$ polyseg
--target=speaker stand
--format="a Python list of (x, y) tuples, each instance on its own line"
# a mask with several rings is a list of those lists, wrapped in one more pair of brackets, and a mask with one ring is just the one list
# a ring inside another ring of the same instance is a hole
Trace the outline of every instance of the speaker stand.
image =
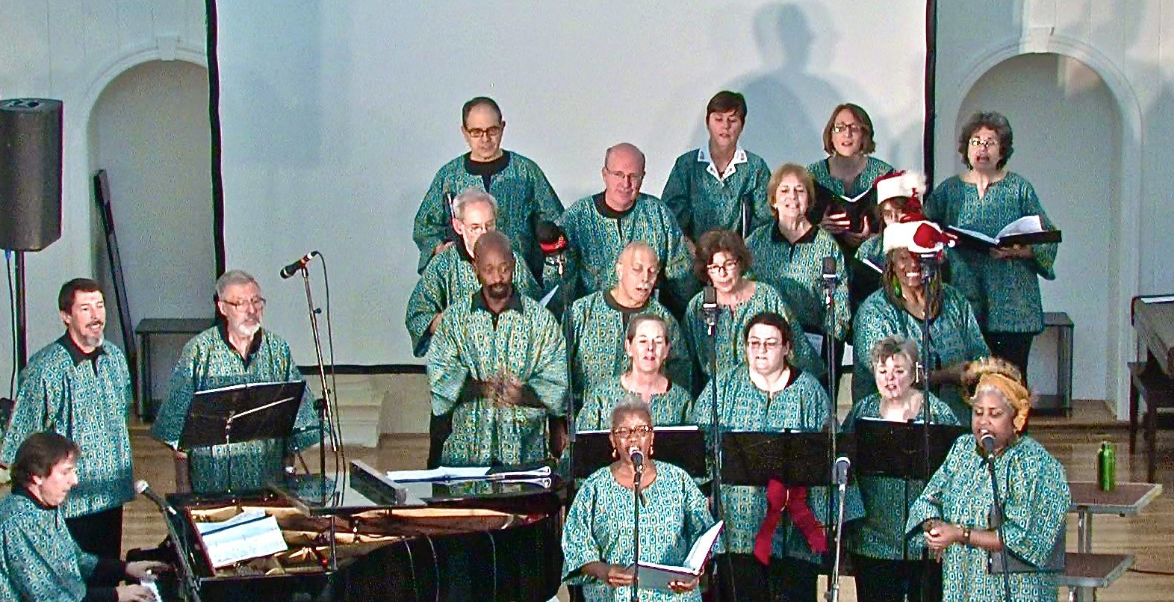
[(17, 371), (23, 370), (27, 363), (28, 358), (27, 337), (27, 310), (25, 280), (25, 260), (23, 251), (14, 251), (15, 261), (15, 305), (14, 309), (16, 320), (16, 353)]

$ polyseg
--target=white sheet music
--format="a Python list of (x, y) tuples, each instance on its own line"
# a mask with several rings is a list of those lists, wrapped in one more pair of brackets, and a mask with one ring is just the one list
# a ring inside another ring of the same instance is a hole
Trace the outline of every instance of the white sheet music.
[(214, 568), (225, 566), (244, 560), (268, 555), (287, 550), (288, 548), (275, 518), (260, 510), (246, 511), (224, 522), (196, 523), (196, 527), (208, 557)]

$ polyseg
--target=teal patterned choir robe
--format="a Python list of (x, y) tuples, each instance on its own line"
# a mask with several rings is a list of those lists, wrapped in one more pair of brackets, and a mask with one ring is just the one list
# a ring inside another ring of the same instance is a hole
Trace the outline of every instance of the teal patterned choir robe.
[[(924, 322), (910, 314), (901, 306), (891, 304), (883, 289), (872, 294), (858, 309), (854, 324), (852, 389), (855, 402), (877, 392), (870, 357), (871, 348), (883, 338), (898, 335), (915, 342), (920, 352)], [(933, 319), (931, 333), (932, 344), (938, 367), (948, 367), (963, 361), (970, 361), (989, 356), (990, 352), (968, 302), (957, 289), (947, 284), (942, 284), (943, 301), (939, 315)], [(937, 395), (949, 405), (963, 425), (970, 422), (970, 410), (960, 389), (954, 385), (943, 385)]]
[[(432, 394), (433, 415), (453, 413), (452, 432), (444, 444), (441, 463), (450, 466), (518, 465), (548, 460), (549, 454), (548, 417), (564, 416), (567, 385), (566, 348), (561, 329), (553, 314), (533, 300), (515, 293), (506, 309), (496, 316), (490, 313), (479, 290), (466, 300), (453, 304), (444, 312), (429, 350), (427, 370)], [(542, 407), (519, 407), (497, 408), (490, 399), (470, 394), (466, 387), (469, 380), (487, 381), (503, 375), (515, 376)]]
[[(617, 483), (609, 467), (603, 467), (587, 478), (575, 496), (564, 525), (562, 539), (564, 581), (573, 585), (582, 585), (586, 602), (628, 602), (631, 598), (630, 587), (613, 588), (582, 573), (581, 569), (592, 561), (627, 566), (634, 562), (632, 536), (634, 523), (633, 492)], [(675, 566), (683, 566), (692, 544), (715, 523), (709, 511), (706, 499), (688, 474), (682, 469), (666, 462), (656, 461), (657, 478), (643, 490), (644, 501), (640, 514), (640, 561)], [(644, 602), (697, 602), (701, 601), (700, 588), (682, 594), (641, 588), (639, 599)]]
[[(790, 384), (771, 398), (750, 380), (748, 367), (740, 366), (721, 374), (717, 380), (718, 392), (718, 419), (723, 431), (780, 432), (786, 431), (819, 432), (824, 429), (829, 416), (830, 404), (827, 393), (816, 378), (793, 367)], [(755, 538), (767, 512), (766, 487), (721, 485), (721, 499), (730, 553), (753, 554)], [(772, 558), (790, 557), (813, 563), (820, 562), (820, 556), (811, 551), (803, 535), (797, 530), (788, 517), (780, 522), (772, 540)], [(713, 445), (708, 439), (712, 422), (712, 389), (715, 385), (712, 380), (697, 398), (689, 415), (688, 423), (697, 424), (707, 436), (707, 445)], [(808, 487), (807, 504), (820, 524), (828, 525), (828, 497), (831, 492), (827, 486)], [(863, 513), (859, 492), (850, 484), (845, 500), (845, 522), (860, 518)]]
[[(285, 340), (263, 328), (255, 336), (246, 360), (228, 342), (225, 327), (218, 325), (199, 333), (185, 345), (171, 377), (169, 397), (160, 408), (151, 433), (167, 445), (177, 449), (194, 393), (236, 385), (304, 380)], [(308, 388), (300, 403), (292, 436), (284, 440), (273, 439), (187, 449), (192, 489), (197, 493), (215, 493), (229, 490), (243, 491), (264, 489), (268, 480), (281, 473), (285, 457), (319, 442), (318, 417)]]
[[(1005, 518), (1003, 527), (1006, 545), (1013, 555), (1035, 566), (1044, 566), (1050, 558), (1057, 538), (1065, 528), (1065, 517), (1072, 502), (1064, 467), (1033, 438), (1023, 436), (995, 459), (994, 467)], [(976, 529), (989, 529), (988, 514), (993, 504), (989, 470), (977, 450), (974, 435), (965, 435), (957, 440), (944, 462), (911, 508), (906, 530), (910, 536), (923, 539), (922, 522), (934, 518)], [(1004, 599), (1004, 576), (987, 572), (988, 551), (955, 543), (945, 550), (943, 558), (943, 602), (986, 602)], [(1055, 602), (1058, 593), (1052, 573), (1010, 573), (1011, 599), (1017, 602)]]
[(739, 147), (724, 173), (719, 174), (709, 154), (708, 144), (685, 153), (677, 158), (660, 197), (674, 214), (684, 234), (695, 241), (708, 230), (720, 228), (740, 232), (742, 225), (742, 205), (751, 207), (751, 230), (773, 220), (768, 201), (767, 186), (772, 173), (762, 158)]
[[(115, 559), (103, 559), (82, 551), (67, 529), (66, 516), (62, 508), (50, 508), (43, 505), (22, 488), (17, 488), (0, 499), (0, 600), (7, 602), (77, 602), (85, 597), (87, 592), (86, 580), (95, 575), (118, 577), (123, 574), (123, 565)], [(110, 588), (107, 593), (114, 594), (114, 589)]]
[[(606, 382), (589, 389), (584, 398), (584, 402), (576, 418), (576, 431), (597, 430), (611, 430), (611, 412), (630, 395), (634, 395), (625, 388), (618, 375)], [(686, 424), (686, 414), (694, 401), (685, 387), (670, 381), (670, 387), (666, 392), (652, 396), (650, 404), (654, 426), (676, 426)]]
[[(718, 350), (717, 367), (719, 373), (745, 365), (745, 344), (744, 331), (747, 323), (756, 315), (763, 312), (775, 312), (782, 316), (792, 327), (792, 350), (787, 361), (807, 372), (820, 376), (827, 371), (824, 362), (801, 331), (800, 322), (790, 307), (773, 287), (762, 282), (754, 282), (756, 289), (750, 299), (733, 308), (721, 306), (719, 311), (715, 337)], [(703, 294), (699, 293), (690, 301), (685, 317), (684, 329), (701, 372), (707, 378), (711, 378), (711, 357), (713, 342), (708, 336), (702, 306)]]
[[(959, 249), (953, 248), (947, 248), (945, 255), (944, 281), (960, 291), (970, 304), (973, 311), (977, 314), (975, 308), (981, 307), (982, 295), (978, 287), (978, 282), (967, 263), (962, 260)], [(883, 252), (883, 231), (866, 239), (857, 250), (855, 254), (856, 260), (862, 262), (866, 260), (881, 271), (885, 269), (888, 260)]]
[[(1039, 333), (1044, 329), (1039, 277), (1055, 280), (1054, 264), (1059, 243), (1033, 245), (1033, 259), (997, 260), (984, 253), (964, 249), (959, 252), (977, 281), (981, 303), (973, 309), (984, 332)], [(925, 209), (927, 217), (944, 225), (960, 227), (993, 236), (1012, 221), (1028, 215), (1040, 215), (1045, 229), (1053, 229), (1031, 184), (1019, 174), (1009, 171), (1003, 179), (990, 185), (980, 200), (976, 185), (965, 182), (955, 175), (938, 186), (928, 198)]]
[[(864, 518), (852, 523), (846, 531), (846, 547), (849, 552), (871, 558), (893, 560), (921, 560), (924, 547), (924, 538), (905, 538), (905, 524), (909, 516), (909, 510), (925, 486), (925, 480), (909, 480), (884, 476), (860, 476), (856, 479), (863, 502)], [(879, 394), (873, 394), (855, 404), (843, 424), (843, 432), (854, 432), (857, 424), (862, 420), (881, 420), (881, 398)], [(930, 393), (929, 400), (930, 424), (962, 426), (949, 406)], [(920, 416), (915, 422), (922, 424)], [(869, 450), (859, 450), (865, 454)]]
[[(438, 244), (449, 239), (451, 224), (451, 214), (445, 195), (455, 196), (470, 188), (486, 191), (494, 196), (498, 206), (496, 227), (510, 239), (513, 249), (525, 259), (533, 271), (539, 268), (540, 256), (533, 234), (536, 223), (540, 220), (556, 221), (563, 211), (563, 207), (546, 176), (535, 162), (515, 152), (505, 150), (502, 157), (491, 165), (479, 164), (470, 160), (470, 154), (466, 153), (446, 163), (437, 173), (424, 197), (415, 217), (413, 239), (420, 251), (418, 271), (422, 272), (432, 256), (432, 250)], [(486, 175), (478, 173), (486, 168), (491, 172)]]
[(802, 327), (806, 332), (821, 333), (825, 331), (828, 311), (824, 302), (825, 292), (822, 282), (823, 258), (830, 256), (835, 260), (836, 272), (839, 282), (833, 292), (833, 305), (835, 312), (833, 335), (838, 341), (846, 338), (851, 319), (848, 290), (848, 273), (842, 252), (832, 235), (814, 225), (807, 233), (793, 244), (782, 234), (776, 223), (771, 222), (752, 233), (746, 243), (754, 258), (753, 274), (756, 280), (767, 283), (776, 288), (790, 308), (795, 311)]
[(31, 433), (51, 431), (73, 440), (82, 451), (77, 463), (78, 483), (63, 505), (64, 516), (72, 518), (120, 507), (134, 497), (132, 455), (127, 424), (132, 398), (131, 382), (125, 357), (119, 348), (107, 341), (89, 356), (84, 355), (66, 334), (33, 355), (22, 372), (13, 415), (0, 447), (0, 462), (11, 466), (19, 446)]
[[(683, 235), (670, 209), (656, 197), (641, 193), (631, 208), (623, 212), (617, 212), (605, 204), (603, 192), (579, 200), (561, 216), (560, 225), (567, 237), (569, 245), (565, 280), (571, 288), (571, 298), (576, 299), (596, 291), (609, 290), (616, 284), (615, 265), (623, 249), (632, 241), (643, 241), (653, 248), (661, 267), (660, 283), (666, 292), (681, 300), (688, 299), (697, 287), (692, 272), (692, 259)], [(544, 285), (549, 289), (550, 283), (558, 281), (557, 271), (548, 264), (544, 269)]]
[(692, 385), (692, 361), (687, 340), (683, 336), (677, 321), (665, 307), (653, 298), (640, 308), (627, 308), (616, 302), (610, 291), (600, 291), (574, 301), (570, 317), (573, 335), (571, 354), (572, 362), (572, 390), (577, 397), (594, 387), (607, 383), (630, 368), (630, 360), (624, 350), (625, 332), (632, 317), (638, 314), (647, 313), (661, 317), (668, 325), (670, 352), (664, 367), (665, 374), (674, 382), (687, 388)]
[[(824, 187), (834, 194), (852, 198), (873, 187), (878, 179), (894, 170), (890, 164), (869, 155), (862, 171), (851, 185), (845, 186), (843, 181), (835, 178), (831, 175), (828, 157), (807, 166), (808, 171), (816, 184)], [(824, 208), (813, 203), (808, 215), (813, 223), (818, 223), (823, 217)]]
[[(414, 356), (424, 358), (431, 338), (428, 327), (434, 317), (454, 302), (468, 298), (481, 287), (471, 257), (463, 243), (458, 243), (440, 253), (429, 262), (408, 300), (405, 323), (412, 341)], [(541, 296), (541, 290), (522, 257), (515, 250), (514, 255), (516, 264), (513, 282), (514, 288), (522, 294), (536, 299)]]

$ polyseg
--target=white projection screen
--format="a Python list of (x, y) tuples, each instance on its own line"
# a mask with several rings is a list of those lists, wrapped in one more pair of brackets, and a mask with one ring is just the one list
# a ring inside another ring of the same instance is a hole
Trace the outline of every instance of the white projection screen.
[[(310, 250), (320, 250), (329, 260), (337, 365), (423, 364), (413, 356), (403, 322), (406, 302), (416, 281), (416, 249), (411, 239), (413, 215), (438, 167), (467, 150), (460, 135), (460, 106), (472, 96), (487, 95), (499, 101), (507, 124), (503, 146), (537, 161), (566, 205), (602, 189), (600, 170), (606, 147), (627, 140), (645, 150), (648, 160), (644, 191), (658, 196), (676, 156), (705, 142), (704, 105), (717, 90), (744, 92), (749, 108), (742, 146), (763, 156), (772, 167), (787, 161), (807, 163), (823, 158), (821, 132), (833, 106), (846, 100), (866, 107), (875, 123), (876, 155), (900, 168), (921, 168), (926, 50), (926, 1), (798, 0), (794, 2), (608, 2), (352, 0), (348, 2), (269, 0), (211, 2), (213, 55), (218, 69), (213, 107), (219, 119), (223, 210), (222, 240), (227, 267), (255, 272), (269, 301), (265, 324), (289, 340), (299, 364), (313, 363), (313, 347), (302, 283), (277, 279), (278, 269)], [(313, 265), (316, 301), (322, 304), (321, 265)]]

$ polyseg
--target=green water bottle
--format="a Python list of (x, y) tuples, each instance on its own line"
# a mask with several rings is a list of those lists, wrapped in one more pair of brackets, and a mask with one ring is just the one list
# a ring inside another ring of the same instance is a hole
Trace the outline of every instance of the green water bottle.
[(1114, 490), (1116, 485), (1116, 465), (1115, 448), (1114, 444), (1108, 441), (1103, 441), (1097, 454), (1098, 464), (1098, 483), (1100, 490), (1108, 492)]

